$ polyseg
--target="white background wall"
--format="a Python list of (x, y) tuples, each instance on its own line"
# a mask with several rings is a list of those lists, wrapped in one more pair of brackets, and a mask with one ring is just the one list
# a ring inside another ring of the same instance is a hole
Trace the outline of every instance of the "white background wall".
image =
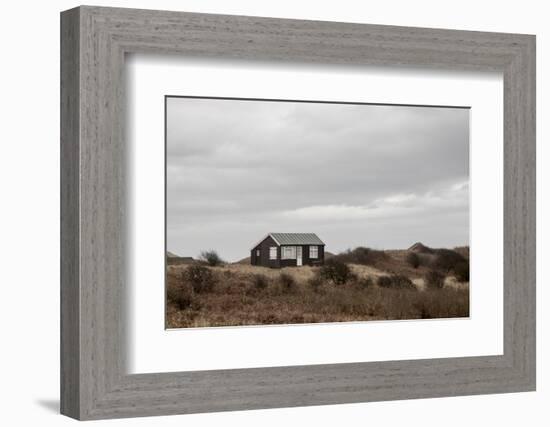
[[(14, 1), (3, 3), (1, 24), (2, 56), (0, 86), (0, 201), (0, 321), (1, 329), (0, 422), (4, 425), (67, 425), (73, 421), (58, 414), (59, 302), (59, 11), (79, 5), (73, 1)], [(544, 285), (550, 278), (543, 265), (550, 255), (548, 228), (543, 221), (550, 214), (548, 194), (549, 174), (549, 148), (542, 142), (548, 139), (548, 125), (543, 121), (550, 113), (547, 77), (550, 73), (550, 29), (545, 3), (541, 1), (472, 1), (448, 2), (427, 0), (363, 2), (347, 0), (334, 1), (294, 0), (260, 1), (248, 0), (116, 1), (95, 1), (99, 5), (310, 19), (492, 31), (529, 33), (537, 35), (538, 75), (538, 261), (538, 391), (534, 393), (449, 398), (241, 412), (109, 421), (110, 425), (132, 426), (159, 425), (215, 426), (223, 424), (245, 426), (313, 425), (317, 426), (352, 425), (460, 426), (489, 424), (499, 426), (550, 425), (550, 373), (547, 362), (550, 339), (547, 329), (549, 294)]]

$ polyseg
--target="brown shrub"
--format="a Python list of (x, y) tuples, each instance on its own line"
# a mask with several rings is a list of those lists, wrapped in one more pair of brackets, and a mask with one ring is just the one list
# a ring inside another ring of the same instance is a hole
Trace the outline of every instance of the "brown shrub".
[(447, 273), (454, 269), (457, 264), (461, 263), (466, 262), (466, 259), (461, 255), (453, 250), (445, 249), (437, 249), (435, 258), (432, 264), (433, 267), (446, 273)]
[(168, 302), (173, 304), (180, 310), (184, 310), (192, 306), (193, 300), (193, 290), (189, 285), (185, 284), (181, 284), (177, 285), (172, 284), (167, 286), (166, 291), (166, 297)]
[(318, 275), (314, 275), (313, 277), (309, 278), (308, 282), (307, 282), (310, 288), (315, 292), (319, 292), (324, 283), (323, 279)]
[(360, 277), (355, 279), (354, 284), (356, 288), (362, 290), (371, 288), (374, 284), (374, 280), (370, 277)]
[(326, 302), (331, 306), (334, 313), (338, 313), (339, 316), (345, 316), (356, 317), (367, 316), (369, 311), (369, 305), (367, 301), (352, 292), (346, 292), (342, 290), (345, 288), (338, 288), (338, 290), (330, 295), (330, 302)]
[(186, 283), (190, 284), (194, 292), (198, 294), (203, 293), (211, 292), (213, 290), (215, 283), (215, 278), (212, 271), (209, 268), (202, 265), (191, 265), (184, 270), (183, 270), (181, 275), (182, 283)]
[(288, 273), (284, 272), (282, 272), (279, 276), (279, 282), (281, 286), (281, 291), (282, 289), (283, 293), (287, 293), (295, 291), (296, 287), (296, 281), (292, 275)]
[(263, 274), (257, 273), (259, 274), (254, 274), (252, 277), (252, 281), (253, 285), (256, 290), (262, 290), (266, 288), (267, 288), (269, 281), (268, 277)]
[(378, 319), (393, 319), (397, 320), (418, 318), (417, 310), (414, 307), (414, 301), (419, 298), (421, 293), (409, 288), (395, 288), (389, 287), (385, 288), (381, 287), (377, 287), (368, 292), (369, 298), (373, 306), (372, 315)]
[(466, 261), (456, 264), (453, 270), (456, 277), (458, 281), (463, 282), (468, 282), (469, 280), (469, 274), (470, 270), (469, 267), (469, 263)]
[(223, 264), (224, 262), (217, 252), (216, 251), (211, 249), (212, 250), (202, 251), (199, 258), (202, 261), (206, 263), (210, 266), (217, 266)]
[(455, 247), (453, 250), (461, 255), (467, 260), (469, 259), (469, 254), (470, 250), (469, 246), (462, 246), (460, 247)]
[(325, 264), (320, 268), (319, 273), (320, 277), (328, 281), (331, 281), (335, 284), (339, 285), (344, 284), (349, 281), (355, 278), (355, 275), (347, 264), (333, 257), (325, 262)]
[(407, 289), (416, 290), (417, 288), (409, 278), (403, 275), (399, 274), (393, 274), (391, 275), (378, 277), (377, 284), (378, 286), (383, 288), (402, 289)]
[(419, 267), (421, 262), (420, 258), (417, 253), (413, 252), (409, 252), (406, 257), (406, 262), (415, 269)]
[(388, 255), (384, 251), (378, 250), (373, 249), (365, 247), (358, 247), (352, 250), (350, 248), (346, 251), (332, 257), (331, 260), (339, 261), (343, 263), (347, 263), (367, 265), (373, 265), (380, 261), (388, 258)]
[(441, 273), (435, 270), (431, 270), (426, 273), (424, 277), (424, 281), (427, 287), (430, 288), (435, 289), (439, 289), (443, 288), (445, 279), (445, 276)]
[(423, 298), (418, 298), (413, 304), (418, 313), (418, 317), (423, 319), (444, 318), (465, 317), (469, 317), (469, 294), (468, 290), (457, 290), (444, 288), (446, 289), (428, 290), (419, 294)]

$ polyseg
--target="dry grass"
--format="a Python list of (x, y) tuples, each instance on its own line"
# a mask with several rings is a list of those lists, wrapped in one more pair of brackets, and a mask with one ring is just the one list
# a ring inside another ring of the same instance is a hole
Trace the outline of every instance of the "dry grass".
[[(468, 284), (447, 278), (443, 289), (425, 289), (422, 278), (410, 277), (417, 289), (387, 289), (376, 286), (377, 278), (388, 273), (371, 266), (350, 265), (357, 279), (343, 285), (335, 285), (318, 278), (318, 267), (287, 268), (279, 270), (240, 264), (209, 267), (212, 272), (214, 284), (208, 292), (192, 292), (193, 286), (189, 282), (189, 275), (184, 273), (188, 265), (168, 266), (167, 313), (167, 328), (227, 326), (269, 324), (285, 324), (381, 320), (459, 317), (467, 317), (469, 313), (469, 293)], [(183, 301), (177, 297), (181, 289), (185, 294)]]
[[(381, 257), (371, 266), (380, 271), (387, 273), (404, 275), (412, 279), (423, 277), (429, 269), (423, 262), (416, 268), (410, 265), (407, 261), (407, 256), (411, 253), (406, 250), (385, 250), (386, 257)], [(422, 256), (418, 257), (422, 260)]]

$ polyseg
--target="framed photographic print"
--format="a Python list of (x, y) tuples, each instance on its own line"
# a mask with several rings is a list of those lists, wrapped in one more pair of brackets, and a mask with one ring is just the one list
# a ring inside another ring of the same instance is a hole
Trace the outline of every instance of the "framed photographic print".
[(79, 420), (221, 411), (535, 390), (535, 36), (82, 6), (61, 14), (62, 221), (61, 404), (63, 413)]

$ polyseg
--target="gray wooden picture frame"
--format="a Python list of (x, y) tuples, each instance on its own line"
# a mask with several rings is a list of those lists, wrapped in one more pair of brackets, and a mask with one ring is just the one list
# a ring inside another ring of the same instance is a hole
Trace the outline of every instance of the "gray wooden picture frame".
[[(525, 391), (535, 390), (535, 36), (529, 35), (493, 33), (172, 12), (82, 6), (61, 13), (61, 413), (80, 420), (221, 411)], [(347, 65), (367, 64), (440, 68), (455, 70), (490, 70), (503, 72), (504, 84), (504, 355), (435, 359), (127, 375), (126, 371), (125, 279), (126, 275), (125, 172), (124, 105), (125, 101), (124, 64), (126, 52), (179, 54), (197, 57), (235, 58)]]

